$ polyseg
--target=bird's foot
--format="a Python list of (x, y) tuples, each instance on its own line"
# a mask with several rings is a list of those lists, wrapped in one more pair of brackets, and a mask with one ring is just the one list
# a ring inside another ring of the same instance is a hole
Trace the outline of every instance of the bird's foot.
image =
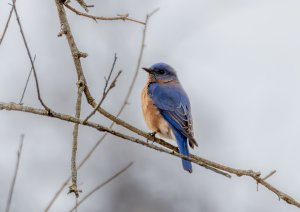
[[(155, 139), (155, 135), (158, 133), (154, 131), (154, 132), (149, 133), (149, 137), (150, 135), (153, 139), (154, 140)], [(147, 139), (147, 144), (149, 140), (150, 139)], [(152, 145), (154, 142), (153, 140), (153, 142)]]

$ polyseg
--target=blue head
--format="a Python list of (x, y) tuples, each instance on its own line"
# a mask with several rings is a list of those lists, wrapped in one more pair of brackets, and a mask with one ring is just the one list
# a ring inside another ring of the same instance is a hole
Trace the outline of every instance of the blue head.
[(174, 81), (178, 81), (177, 75), (175, 70), (170, 66), (168, 64), (162, 63), (157, 63), (148, 68), (143, 68), (145, 71), (149, 73), (149, 75), (150, 81), (157, 82), (165, 82)]

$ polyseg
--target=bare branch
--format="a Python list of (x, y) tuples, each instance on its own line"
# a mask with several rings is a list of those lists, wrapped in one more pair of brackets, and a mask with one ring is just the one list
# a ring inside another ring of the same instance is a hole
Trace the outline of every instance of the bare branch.
[(265, 177), (261, 179), (266, 180), (276, 173), (276, 170), (273, 170), (273, 171), (269, 173), (266, 177)]
[(125, 21), (129, 21), (145, 25), (145, 23), (134, 19), (129, 18), (129, 14), (121, 15), (119, 14), (118, 16), (112, 17), (97, 16), (86, 14), (88, 13), (83, 13), (77, 10), (68, 4), (64, 4), (65, 6), (66, 7), (72, 11), (76, 14), (80, 16), (83, 16), (91, 19), (95, 21), (99, 20), (108, 21), (120, 20)]
[(27, 51), (28, 56), (30, 60), (34, 75), (35, 79), (36, 85), (37, 90), (38, 98), (41, 104), (48, 112), (48, 113), (52, 113), (51, 112), (50, 108), (46, 106), (42, 99), (40, 92), (39, 86), (38, 79), (36, 71), (32, 57), (32, 56), (29, 49), (25, 36), (20, 20), (15, 3), (15, 0), (12, 0), (13, 4), (13, 7), (16, 17), (19, 27), (23, 40), (25, 46)]
[[(73, 141), (72, 148), (71, 167), (72, 184), (69, 188), (69, 193), (74, 193), (77, 199), (79, 196), (79, 191), (77, 187), (77, 173), (76, 158), (77, 152), (78, 134), (79, 124), (77, 123), (74, 124), (73, 133)], [(77, 83), (78, 90), (77, 93), (76, 109), (76, 113), (75, 117), (79, 119), (80, 118), (81, 108), (82, 99), (82, 95), (84, 88), (84, 83), (81, 78)]]
[(94, 5), (87, 5), (84, 0), (75, 0), (80, 4), (81, 8), (82, 6), (87, 13), (88, 11), (88, 7), (94, 7)]
[(20, 142), (19, 149), (17, 153), (17, 160), (15, 168), (15, 170), (12, 182), (11, 184), (9, 193), (5, 211), (8, 212), (10, 211), (10, 207), (13, 195), (14, 188), (18, 172), (19, 166), (20, 161), (21, 157), (22, 150), (24, 138), (24, 134), (21, 134), (20, 138)]
[(127, 169), (133, 165), (133, 162), (130, 162), (130, 163), (118, 172), (108, 179), (103, 182), (99, 185), (97, 186), (93, 189), (79, 201), (78, 200), (77, 206), (73, 207), (70, 211), (71, 212), (77, 209), (80, 204), (81, 204), (88, 198), (97, 191), (110, 182), (127, 170)]
[(153, 149), (173, 155), (185, 159), (190, 160), (195, 163), (206, 168), (214, 168), (227, 171), (228, 172), (233, 173), (239, 176), (244, 175), (249, 175), (250, 172), (253, 175), (260, 175), (260, 173), (256, 173), (250, 170), (246, 171), (233, 169), (207, 160), (193, 155), (191, 153), (190, 157), (185, 156), (178, 153), (178, 148), (164, 141), (163, 139), (155, 138), (144, 132), (147, 136), (147, 140), (150, 140), (159, 144), (171, 150), (169, 150), (159, 147), (131, 136), (129, 136), (119, 132), (95, 123), (89, 121), (85, 123), (82, 120), (72, 116), (55, 112), (56, 111), (52, 111), (52, 114), (48, 114), (46, 110), (38, 109), (13, 103), (0, 103), (0, 110), (10, 110), (26, 112), (44, 116), (51, 117), (65, 121), (79, 124), (88, 126), (102, 132), (107, 132), (111, 134), (129, 141), (143, 145)]
[(150, 18), (158, 9), (157, 9), (152, 12), (146, 15), (145, 24), (144, 28), (143, 29), (141, 46), (140, 47), (140, 51), (136, 67), (134, 75), (128, 91), (125, 97), (124, 103), (122, 105), (119, 112), (118, 111), (117, 117), (120, 115), (127, 104), (128, 102), (128, 100), (131, 94), (137, 78), (141, 66), (141, 62), (142, 60), (145, 47), (146, 36), (148, 23)]
[[(251, 170), (236, 169), (216, 163), (192, 154), (188, 157), (179, 153), (176, 147), (168, 143), (161, 139), (154, 138), (145, 132), (139, 130), (142, 134), (146, 134), (148, 136), (142, 136), (148, 139), (158, 143), (166, 148), (159, 147), (153, 144), (148, 143), (137, 138), (115, 131), (96, 123), (90, 122), (86, 122), (84, 125), (91, 127), (100, 131), (107, 132), (117, 137), (122, 138), (121, 141), (127, 141), (134, 142), (152, 149), (172, 155), (183, 159), (188, 160), (194, 163), (204, 167), (212, 167), (219, 170), (233, 174), (237, 176), (248, 176), (274, 193), (281, 199), (288, 203), (300, 208), (300, 203), (290, 196), (279, 190), (264, 180), (261, 176), (260, 172), (258, 172)], [(26, 112), (58, 119), (65, 121), (74, 123), (83, 124), (83, 120), (64, 114), (57, 113), (53, 111), (51, 115), (45, 110), (33, 108), (13, 103), (0, 103), (0, 110), (10, 110)]]
[[(84, 84), (84, 92), (90, 96), (90, 92), (86, 84), (86, 80), (84, 75), (83, 72), (81, 63), (80, 59), (83, 55), (87, 56), (86, 55), (79, 51), (72, 34), (70, 28), (62, 2), (59, 0), (55, 0), (58, 12), (61, 28), (59, 35), (65, 35), (67, 39), (72, 55), (73, 61), (76, 69), (78, 81), (80, 78)], [(95, 103), (94, 107), (97, 104)], [(91, 100), (94, 101), (94, 100), (95, 99)]]
[(120, 70), (114, 79), (111, 83), (109, 87), (108, 88), (108, 84), (110, 80), (111, 76), (115, 66), (117, 58), (116, 54), (115, 53), (114, 59), (111, 70), (110, 71), (107, 80), (105, 77), (105, 85), (102, 93), (102, 97), (101, 99), (97, 105), (93, 110), (84, 120), (84, 122), (88, 121), (96, 112), (98, 108), (99, 107), (100, 107), (103, 102), (112, 88), (114, 88), (116, 84), (116, 82), (121, 73), (121, 71)]
[[(33, 68), (31, 66), (31, 68), (26, 81), (22, 94), (21, 98), (20, 99), (19, 104), (22, 104), (23, 99), (28, 85), (30, 77), (32, 73)], [(33, 64), (35, 62), (36, 56), (37, 55), (34, 55)]]
[(3, 41), (9, 25), (11, 18), (13, 10), (13, 6), (12, 6), (8, 17), (7, 22), (6, 21), (5, 27), (3, 31), (2, 35), (0, 39), (0, 47), (2, 43), (2, 41)]

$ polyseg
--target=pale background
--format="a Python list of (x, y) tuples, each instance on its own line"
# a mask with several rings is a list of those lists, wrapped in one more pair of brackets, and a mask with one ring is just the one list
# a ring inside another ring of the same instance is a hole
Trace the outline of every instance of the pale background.
[[(147, 36), (147, 45), (142, 65), (149, 66), (157, 62), (170, 63), (177, 71), (181, 81), (191, 99), (196, 137), (200, 146), (192, 153), (232, 167), (258, 170), (266, 175), (275, 168), (278, 172), (268, 180), (281, 190), (300, 200), (300, 172), (299, 168), (300, 130), (300, 2), (295, 0), (254, 0), (250, 1), (234, 0), (149, 1), (125, 0), (87, 1), (96, 6), (90, 13), (104, 16), (129, 13), (132, 18), (144, 20), (145, 14), (159, 7), (160, 11), (151, 19)], [(245, 177), (228, 179), (195, 165), (193, 175), (182, 171), (180, 159), (108, 136), (85, 166), (78, 173), (79, 186), (85, 193), (109, 177), (131, 161), (135, 162), (132, 167), (81, 205), (78, 211), (133, 212), (179, 212), (184, 211), (199, 212), (251, 212), (255, 211), (294, 212), (300, 209), (278, 200), (277, 196), (260, 186), (257, 193), (255, 181)], [(70, 172), (72, 125), (56, 120), (25, 113), (0, 111), (0, 211), (4, 210), (15, 163), (20, 134), (25, 132), (24, 146), (11, 211), (42, 211)], [(46, 103), (57, 112), (74, 114), (76, 95), (76, 75), (66, 39), (57, 37), (59, 30), (59, 22), (54, 1), (18, 0), (17, 6), (28, 42), (32, 53), (37, 55), (36, 63), (42, 95)], [(105, 102), (104, 107), (114, 114), (118, 111), (133, 75), (141, 41), (142, 26), (131, 22), (96, 22), (68, 13), (69, 21), (79, 49), (90, 55), (81, 61), (92, 93), (98, 100), (103, 87), (103, 76), (108, 74), (115, 51), (119, 57), (116, 68), (124, 70), (116, 87)], [(30, 67), (30, 65), (14, 15), (6, 36), (0, 48), (0, 102), (18, 102)], [(146, 130), (140, 107), (140, 93), (147, 76), (141, 71), (128, 105), (121, 117), (139, 128)], [(102, 134), (94, 130), (80, 127), (78, 157), (79, 161)], [(74, 195), (67, 195), (67, 188), (53, 206), (52, 211), (66, 211), (74, 205)], [(32, 77), (24, 101), (26, 105), (40, 107)], [(10, 9), (8, 0), (0, 1), (0, 31), (1, 34)], [(98, 115), (92, 120), (107, 125), (109, 121)], [(83, 117), (92, 109), (84, 102)]]

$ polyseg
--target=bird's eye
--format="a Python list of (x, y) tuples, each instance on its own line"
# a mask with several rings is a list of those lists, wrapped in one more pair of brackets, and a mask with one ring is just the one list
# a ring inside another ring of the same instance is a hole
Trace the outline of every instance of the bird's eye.
[(158, 71), (159, 74), (164, 74), (166, 72), (164, 70), (160, 69)]

